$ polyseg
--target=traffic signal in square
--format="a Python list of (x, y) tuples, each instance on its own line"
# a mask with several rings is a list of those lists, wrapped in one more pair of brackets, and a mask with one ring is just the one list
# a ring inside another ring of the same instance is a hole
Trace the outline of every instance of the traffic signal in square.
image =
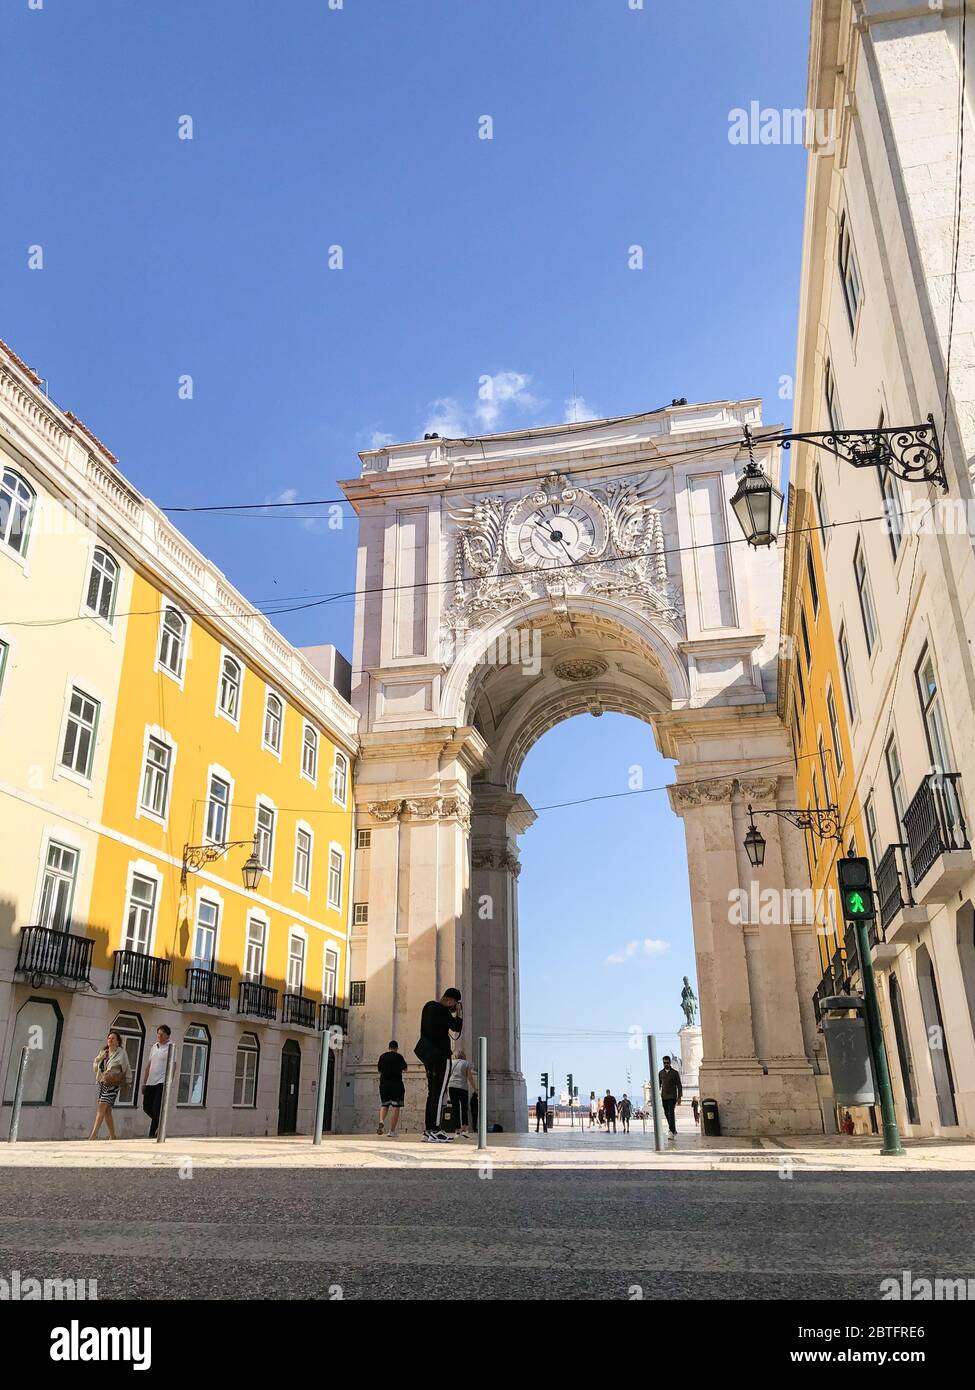
[(876, 916), (873, 888), (869, 860), (864, 857), (848, 857), (838, 861), (837, 869), (842, 919), (847, 922), (873, 920)]
[(547, 1097), (549, 1084), (549, 1073), (542, 1073), (540, 1078), (542, 1091), (542, 1095)]

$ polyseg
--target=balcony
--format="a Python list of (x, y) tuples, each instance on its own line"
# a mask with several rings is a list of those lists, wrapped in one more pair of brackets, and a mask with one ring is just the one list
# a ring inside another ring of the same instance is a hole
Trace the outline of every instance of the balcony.
[(316, 1028), (316, 1004), (314, 1000), (306, 998), (302, 995), (293, 993), (284, 993), (283, 1000), (282, 1022), (286, 1025), (290, 1024), (311, 1029)]
[(825, 998), (851, 994), (852, 990), (845, 950), (840, 946), (834, 953), (813, 996), (814, 1011), (817, 1022), (821, 1022), (821, 1005)]
[(960, 773), (931, 773), (926, 775), (903, 817), (903, 822), (911, 871), (911, 882), (919, 902), (947, 902), (975, 867), (960, 798)]
[(341, 1029), (344, 1035), (348, 1033), (348, 1025), (349, 1009), (341, 1008), (332, 1003), (321, 1002), (318, 1007), (318, 1027), (320, 1031), (326, 1031), (330, 1028), (337, 1027)]
[(203, 968), (189, 967), (186, 972), (187, 1003), (225, 1011), (229, 1011), (231, 1006), (231, 978)]
[(239, 1014), (248, 1015), (275, 1022), (277, 1014), (277, 992), (270, 987), (255, 981), (242, 981), (239, 987), (237, 1010)]
[(33, 925), (22, 927), (19, 936), (18, 957), (14, 972), (29, 976), (50, 977), (60, 980), (89, 982), (93, 941), (84, 936)]
[(916, 906), (906, 855), (908, 847), (905, 843), (890, 845), (877, 865), (876, 876), (879, 920), (870, 927), (871, 959), (878, 965), (889, 964), (897, 957), (899, 945), (915, 939), (920, 929), (928, 920), (927, 909)]
[(111, 989), (158, 998), (165, 998), (168, 992), (171, 969), (171, 961), (130, 950), (116, 950), (114, 954)]

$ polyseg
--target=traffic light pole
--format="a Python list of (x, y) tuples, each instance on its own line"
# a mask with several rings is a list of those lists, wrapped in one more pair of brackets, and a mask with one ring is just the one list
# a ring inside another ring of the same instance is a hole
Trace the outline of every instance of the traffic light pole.
[(880, 1099), (883, 1135), (882, 1155), (889, 1156), (903, 1155), (904, 1151), (900, 1138), (895, 1113), (893, 1095), (877, 995), (866, 922), (861, 919), (852, 923), (855, 929), (864, 997), (866, 1020)]

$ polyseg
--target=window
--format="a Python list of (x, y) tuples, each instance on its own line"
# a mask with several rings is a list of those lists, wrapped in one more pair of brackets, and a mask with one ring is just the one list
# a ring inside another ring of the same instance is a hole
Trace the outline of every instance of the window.
[(127, 909), (125, 929), (121, 949), (143, 954), (149, 953), (151, 943), (156, 901), (156, 881), (143, 875), (133, 874)]
[(332, 948), (326, 948), (324, 959), (323, 996), (326, 1003), (334, 1003), (337, 996), (338, 953)]
[(888, 468), (880, 469), (880, 484), (884, 504), (885, 522), (893, 560), (897, 559), (903, 540), (902, 502), (899, 484), (894, 474)]
[(838, 776), (843, 771), (843, 755), (835, 701), (832, 686), (827, 689), (826, 702), (827, 712), (833, 751)]
[(291, 931), (289, 938), (289, 949), (287, 973), (287, 988), (289, 993), (300, 994), (304, 984), (305, 957), (306, 945), (304, 937), (296, 931)]
[(160, 632), (158, 666), (168, 671), (178, 679), (182, 679), (184, 666), (187, 628), (187, 620), (173, 606), (165, 605)]
[(294, 887), (301, 892), (308, 893), (310, 889), (312, 850), (312, 834), (307, 828), (299, 827), (296, 831), (294, 877)]
[(28, 1048), (28, 1058), (23, 1082), (22, 1103), (26, 1106), (48, 1106), (52, 1104), (63, 1028), (63, 1015), (56, 1000), (31, 995), (17, 1010), (10, 1050), (7, 1055), (7, 1067), (3, 1093), (3, 1106), (12, 1106), (20, 1074), (23, 1049)]
[(811, 648), (804, 608), (800, 613), (800, 626), (803, 649), (807, 670), (811, 670), (812, 661), (811, 658)]
[(107, 622), (111, 622), (114, 618), (117, 588), (120, 569), (118, 562), (104, 548), (96, 547), (93, 553), (91, 569), (89, 575), (85, 604), (88, 610)]
[(130, 1078), (121, 1087), (116, 1106), (134, 1107), (140, 1095), (141, 1081), (140, 1071), (145, 1035), (145, 1026), (139, 1014), (124, 1012), (116, 1016), (111, 1026), (113, 1030), (119, 1033), (132, 1070)]
[(41, 891), (38, 925), (51, 930), (64, 931), (69, 930), (79, 859), (78, 851), (51, 840), (48, 845)]
[(838, 242), (838, 265), (851, 332), (855, 327), (857, 315), (862, 296), (861, 283), (848, 220), (845, 211), (840, 218)]
[(851, 659), (845, 624), (839, 630), (838, 645), (842, 676), (847, 705), (851, 720), (855, 720), (857, 716), (857, 706)]
[(353, 917), (354, 925), (368, 925), (368, 903), (355, 903), (354, 908)]
[(861, 540), (857, 539), (854, 557), (854, 572), (868, 656), (872, 654), (877, 643), (877, 628), (876, 617)]
[(356, 837), (356, 849), (365, 849), (371, 846), (371, 829), (358, 829)]
[(211, 972), (214, 968), (217, 934), (219, 919), (219, 907), (218, 903), (201, 897), (198, 902), (193, 948), (192, 968)]
[(222, 659), (218, 696), (218, 710), (234, 723), (238, 722), (239, 716), (242, 670), (240, 664), (232, 657), (225, 654)]
[(823, 484), (821, 467), (817, 466), (814, 481), (814, 494), (818, 523), (821, 529), (824, 547), (828, 544), (830, 534), (829, 517)]
[(22, 557), (26, 554), (30, 525), (36, 499), (35, 492), (20, 474), (9, 468), (4, 468), (0, 482), (0, 542)]
[(256, 817), (256, 844), (258, 857), (265, 870), (270, 874), (272, 869), (275, 825), (275, 811), (270, 805), (259, 802)]
[(874, 798), (872, 792), (864, 804), (864, 815), (871, 858), (875, 872), (880, 858), (880, 845)]
[(328, 895), (327, 902), (329, 907), (337, 910), (341, 910), (342, 898), (342, 879), (343, 857), (340, 848), (332, 846), (329, 853)]
[(263, 742), (264, 746), (276, 754), (280, 754), (282, 733), (283, 715), (283, 704), (279, 696), (268, 690), (266, 699), (264, 725)]
[(209, 843), (218, 844), (225, 843), (228, 837), (228, 826), (230, 802), (230, 784), (218, 775), (211, 774), (208, 794), (205, 837)]
[(263, 981), (267, 926), (266, 922), (252, 917), (248, 922), (245, 958), (244, 975), (246, 980), (259, 983)]
[(884, 751), (892, 802), (897, 826), (897, 835), (899, 840), (903, 833), (902, 824), (906, 803), (902, 770), (895, 739), (892, 735)]
[(820, 601), (815, 569), (812, 546), (808, 545), (806, 551), (806, 563), (808, 583), (814, 617), (818, 615)]
[(318, 747), (319, 741), (317, 731), (310, 725), (306, 723), (304, 727), (302, 749), (302, 775), (313, 782), (317, 782), (318, 754)]
[(799, 695), (800, 706), (805, 710), (806, 698), (806, 693), (800, 664), (796, 661), (795, 668), (796, 687)]
[(152, 815), (165, 819), (168, 807), (169, 785), (172, 751), (168, 745), (155, 736), (149, 736), (147, 743), (141, 798), (141, 808)]
[(937, 677), (930, 651), (926, 647), (916, 670), (916, 678), (922, 716), (932, 768), (937, 772), (953, 771), (953, 760), (948, 739), (946, 722), (938, 685)]
[(333, 800), (343, 806), (346, 806), (348, 773), (348, 759), (342, 751), (336, 749), (333, 773)]
[(842, 430), (842, 420), (838, 404), (835, 378), (833, 374), (831, 362), (827, 359), (824, 370), (824, 395), (829, 426), (834, 432)]
[(366, 981), (350, 981), (350, 1005), (355, 1006), (364, 1005), (366, 993)]
[(823, 736), (820, 731), (818, 738), (818, 751), (820, 764), (822, 772), (824, 792), (827, 806), (835, 804), (834, 792), (829, 767), (828, 755)]
[(210, 1041), (208, 1029), (202, 1025), (191, 1024), (186, 1030), (181, 1051), (177, 1104), (181, 1106), (205, 1107)]
[(69, 700), (67, 720), (61, 758), (61, 766), (85, 778), (90, 778), (100, 704), (78, 688), (72, 688)]
[(256, 1092), (260, 1051), (258, 1037), (252, 1033), (243, 1033), (238, 1043), (236, 1054), (233, 1099), (232, 1103), (235, 1108), (254, 1108), (256, 1104)]

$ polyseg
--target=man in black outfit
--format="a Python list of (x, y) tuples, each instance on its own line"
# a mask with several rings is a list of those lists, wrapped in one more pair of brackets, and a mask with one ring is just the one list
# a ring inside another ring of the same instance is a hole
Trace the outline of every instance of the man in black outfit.
[[(394, 1040), (390, 1040), (387, 1051), (381, 1055), (377, 1064), (380, 1080), (380, 1115), (377, 1133), (391, 1138), (395, 1137), (400, 1112), (405, 1100), (404, 1074), (407, 1070), (407, 1064), (398, 1049), (398, 1043)], [(387, 1129), (386, 1125), (387, 1117), (391, 1117)]]
[(462, 1030), (463, 1020), (460, 991), (455, 988), (445, 990), (439, 1001), (431, 1000), (424, 1005), (421, 1016), (420, 1037), (414, 1049), (426, 1072), (428, 1091), (425, 1112), (425, 1126), (423, 1138), (425, 1142), (450, 1142), (451, 1138), (441, 1128), (441, 1113), (449, 1077), (452, 1040), (450, 1035), (459, 1035)]
[(663, 1110), (668, 1123), (669, 1133), (668, 1138), (672, 1140), (676, 1138), (676, 1107), (682, 1100), (682, 1086), (679, 1073), (672, 1067), (670, 1056), (666, 1055), (662, 1058), (663, 1066), (658, 1075), (658, 1079)]
[(543, 1097), (539, 1096), (537, 1100), (535, 1109), (536, 1123), (536, 1134), (543, 1127), (547, 1133), (547, 1102)]

